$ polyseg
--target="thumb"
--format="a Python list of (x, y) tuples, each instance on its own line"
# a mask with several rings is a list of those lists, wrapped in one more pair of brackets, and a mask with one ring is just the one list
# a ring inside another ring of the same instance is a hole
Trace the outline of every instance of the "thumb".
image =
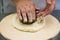
[(35, 8), (36, 15), (39, 13), (40, 9), (40, 7), (39, 9), (36, 5)]
[(38, 11), (40, 11), (40, 8), (36, 6), (35, 5), (35, 10)]

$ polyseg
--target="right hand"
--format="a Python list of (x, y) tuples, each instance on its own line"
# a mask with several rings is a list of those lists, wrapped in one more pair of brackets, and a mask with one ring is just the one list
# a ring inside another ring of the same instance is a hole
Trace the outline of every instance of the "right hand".
[(17, 12), (19, 19), (23, 21), (23, 23), (31, 23), (36, 20), (36, 15), (35, 10), (37, 7), (30, 1), (19, 1), (16, 5)]

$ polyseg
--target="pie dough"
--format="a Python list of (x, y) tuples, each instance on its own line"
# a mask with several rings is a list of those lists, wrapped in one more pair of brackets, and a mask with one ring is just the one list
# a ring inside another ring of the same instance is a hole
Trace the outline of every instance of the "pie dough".
[(45, 24), (45, 20), (43, 19), (42, 18), (42, 17), (37, 18), (37, 21), (31, 24), (23, 24), (19, 19), (17, 16), (18, 15), (13, 15), (13, 16), (11, 20), (11, 24), (17, 29), (21, 31), (30, 32), (34, 32), (38, 31), (42, 28), (43, 28)]
[[(12, 14), (10, 15), (9, 15), (2, 20), (0, 24), (0, 31), (3, 36), (8, 39), (13, 40), (47, 40), (54, 37), (59, 33), (60, 29), (60, 24), (58, 20), (54, 17), (50, 15), (47, 15), (45, 18), (45, 26), (38, 31), (36, 32), (31, 33), (33, 32), (24, 32), (13, 27), (16, 27), (14, 26), (15, 24), (13, 26), (12, 18), (17, 14)], [(36, 24), (35, 23), (35, 25), (36, 25)], [(39, 28), (39, 25), (38, 26)]]

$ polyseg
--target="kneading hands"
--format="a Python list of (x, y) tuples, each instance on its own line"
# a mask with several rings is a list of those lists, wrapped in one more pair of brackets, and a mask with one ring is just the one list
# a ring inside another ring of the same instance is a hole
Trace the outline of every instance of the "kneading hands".
[[(26, 22), (31, 23), (36, 20), (37, 17), (41, 16), (45, 16), (49, 14), (54, 10), (55, 6), (56, 0), (46, 0), (46, 6), (44, 10), (39, 10), (41, 9), (36, 6), (35, 5), (31, 0), (12, 0), (15, 4), (16, 5), (17, 13), (18, 16), (21, 21), (22, 19), (24, 23), (28, 23)], [(37, 15), (36, 13), (37, 10)]]

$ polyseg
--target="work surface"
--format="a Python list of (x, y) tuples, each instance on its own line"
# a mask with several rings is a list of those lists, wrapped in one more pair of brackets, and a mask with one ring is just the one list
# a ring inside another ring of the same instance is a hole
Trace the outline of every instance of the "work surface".
[[(53, 11), (52, 15), (56, 17), (59, 21), (60, 23), (60, 10), (56, 10), (54, 11)], [(0, 14), (0, 20), (6, 16), (10, 14)], [(60, 40), (60, 32), (55, 39), (56, 40)], [(0, 40), (5, 40), (5, 39), (1, 34), (0, 36)]]

